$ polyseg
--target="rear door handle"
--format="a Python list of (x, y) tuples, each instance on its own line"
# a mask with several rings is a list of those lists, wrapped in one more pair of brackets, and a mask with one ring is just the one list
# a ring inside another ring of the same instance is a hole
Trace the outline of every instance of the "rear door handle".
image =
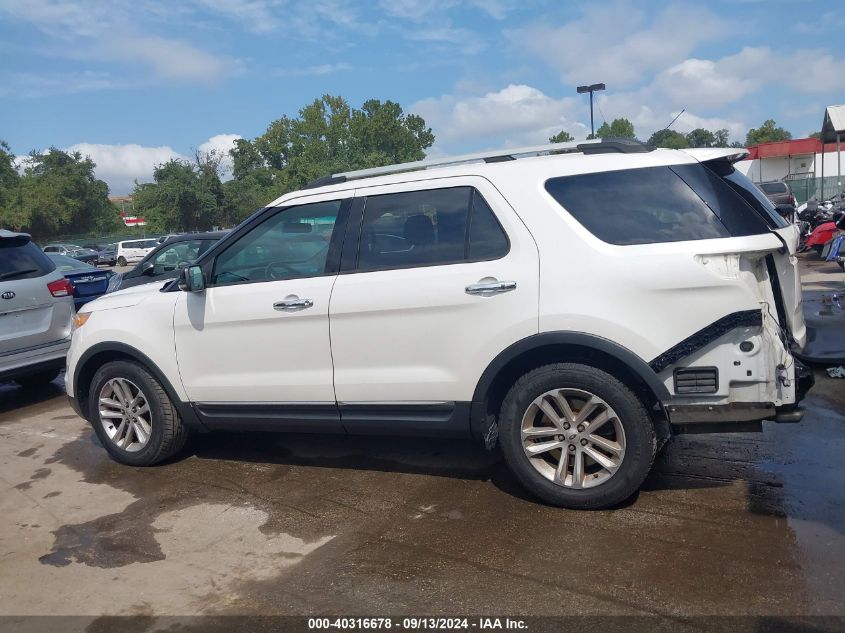
[(511, 291), (516, 289), (517, 285), (516, 281), (496, 281), (471, 284), (465, 288), (465, 292), (471, 295), (490, 296)]
[(285, 299), (274, 303), (273, 308), (279, 311), (292, 312), (310, 308), (314, 305), (312, 299), (301, 299), (297, 297), (289, 297)]

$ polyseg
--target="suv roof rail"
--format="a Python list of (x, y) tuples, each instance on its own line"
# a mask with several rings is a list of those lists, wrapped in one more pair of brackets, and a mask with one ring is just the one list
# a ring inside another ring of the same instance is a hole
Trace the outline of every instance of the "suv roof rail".
[(454, 156), (447, 156), (372, 168), (344, 172), (322, 177), (307, 183), (302, 189), (316, 188), (321, 186), (383, 175), (477, 162), (494, 163), (515, 160), (519, 158), (569, 152), (581, 152), (586, 154), (616, 152), (623, 153), (650, 152), (653, 148), (634, 139), (613, 139), (594, 139), (561, 143), (554, 143), (518, 148), (494, 150)]

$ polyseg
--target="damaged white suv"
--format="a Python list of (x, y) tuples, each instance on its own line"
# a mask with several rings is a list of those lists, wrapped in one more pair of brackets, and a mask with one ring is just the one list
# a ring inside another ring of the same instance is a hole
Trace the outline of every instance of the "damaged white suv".
[(745, 152), (736, 149), (658, 150), (634, 142), (597, 141), (426, 161), (330, 176), (283, 197), (262, 209), (210, 249), (175, 282), (140, 286), (102, 297), (81, 309), (68, 358), (67, 390), (76, 410), (91, 422), (107, 451), (121, 463), (150, 466), (180, 451), (189, 428), (476, 437), (491, 448), (498, 443), (511, 470), (527, 489), (549, 503), (576, 509), (614, 506), (635, 492), (648, 474), (658, 447), (674, 432), (760, 431), (762, 419), (793, 423), (802, 417), (798, 405), (813, 377), (792, 355), (805, 341), (794, 227), (785, 223), (762, 193), (732, 166)]

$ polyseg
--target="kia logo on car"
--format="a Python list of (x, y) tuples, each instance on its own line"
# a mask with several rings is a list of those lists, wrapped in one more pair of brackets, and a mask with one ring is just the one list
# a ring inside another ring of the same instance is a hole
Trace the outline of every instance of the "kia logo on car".
[(3, 299), (8, 300), (12, 299), (16, 296), (15, 292), (11, 291), (4, 291), (0, 296)]

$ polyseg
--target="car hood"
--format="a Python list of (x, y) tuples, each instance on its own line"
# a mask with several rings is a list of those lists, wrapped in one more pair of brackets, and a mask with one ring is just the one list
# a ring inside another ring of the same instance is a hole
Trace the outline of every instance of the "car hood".
[(89, 312), (110, 309), (134, 306), (153, 296), (157, 295), (161, 289), (169, 280), (163, 280), (158, 282), (154, 281), (150, 283), (131, 287), (104, 295), (93, 301), (85, 305), (81, 312)]

